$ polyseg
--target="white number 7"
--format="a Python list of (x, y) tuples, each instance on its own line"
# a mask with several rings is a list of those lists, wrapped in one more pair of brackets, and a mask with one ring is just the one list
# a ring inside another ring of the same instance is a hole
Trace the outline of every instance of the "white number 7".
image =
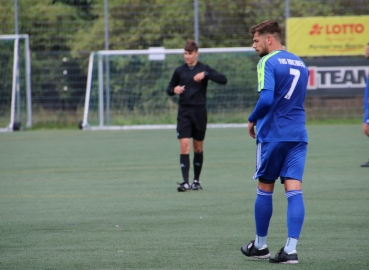
[(297, 69), (290, 68), (290, 74), (294, 76), (294, 78), (293, 80), (290, 88), (286, 95), (283, 97), (286, 99), (290, 99), (290, 98), (292, 95), (294, 91), (298, 80), (300, 76), (300, 71)]

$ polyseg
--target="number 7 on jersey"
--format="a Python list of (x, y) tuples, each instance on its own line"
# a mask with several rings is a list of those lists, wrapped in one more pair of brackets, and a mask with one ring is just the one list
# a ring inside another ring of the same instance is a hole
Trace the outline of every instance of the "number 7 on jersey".
[(300, 71), (298, 69), (290, 68), (290, 74), (294, 76), (291, 86), (288, 92), (287, 93), (284, 97), (286, 99), (290, 99), (290, 98), (292, 95), (294, 91), (297, 84), (298, 80), (300, 76)]

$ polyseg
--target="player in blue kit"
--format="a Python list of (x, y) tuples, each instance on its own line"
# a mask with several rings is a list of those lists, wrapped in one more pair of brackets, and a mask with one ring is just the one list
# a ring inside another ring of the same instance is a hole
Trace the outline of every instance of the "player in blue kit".
[(253, 111), (248, 119), (248, 131), (250, 136), (255, 139), (257, 144), (256, 163), (256, 171), (253, 178), (258, 179), (257, 194), (254, 206), (254, 213), (256, 229), (256, 238), (248, 244), (241, 247), (241, 252), (246, 256), (261, 259), (270, 258), (269, 250), (266, 242), (270, 220), (272, 216), (273, 207), (272, 198), (275, 182), (279, 178), (285, 189), (285, 195), (288, 201), (287, 214), (287, 240), (285, 245), (274, 257), (269, 259), (269, 263), (298, 263), (296, 247), (302, 228), (305, 214), (305, 210), (302, 189), (302, 181), (307, 151), (308, 138), (305, 123), (304, 101), (306, 93), (309, 74), (307, 67), (301, 59), (295, 55), (286, 51), (281, 44), (282, 30), (276, 21), (267, 20), (250, 28), (250, 34), (253, 38), (253, 47), (261, 58), (257, 66), (259, 99)]
[[(369, 136), (369, 74), (368, 74), (365, 91), (364, 98), (364, 115), (362, 127), (363, 131), (365, 135)], [(369, 44), (368, 42), (365, 53), (367, 59), (368, 58), (369, 60)], [(361, 167), (369, 167), (369, 160), (368, 162), (361, 165)]]

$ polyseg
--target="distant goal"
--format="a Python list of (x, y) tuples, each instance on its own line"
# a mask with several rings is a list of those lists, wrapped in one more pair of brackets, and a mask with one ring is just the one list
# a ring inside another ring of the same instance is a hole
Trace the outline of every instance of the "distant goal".
[(0, 132), (6, 132), (20, 130), (24, 127), (28, 128), (32, 127), (31, 89), (31, 79), (30, 75), (31, 71), (31, 62), (29, 46), (29, 36), (25, 34), (21, 34), (19, 35), (0, 35), (0, 73), (2, 78), (0, 82)]
[[(83, 118), (79, 124), (79, 128), (86, 130), (115, 130), (138, 129), (170, 129), (175, 128), (178, 96), (169, 97), (165, 91), (173, 73), (176, 67), (183, 64), (183, 49), (151, 48), (147, 50), (129, 50), (99, 51), (90, 53)], [(216, 70), (225, 74), (228, 79), (227, 85), (219, 85), (213, 82), (209, 81), (207, 96), (208, 100), (207, 104), (208, 112), (208, 127), (245, 127), (247, 122), (247, 115), (257, 98), (256, 89), (257, 84), (256, 65), (258, 58), (254, 50), (249, 47), (238, 47), (236, 48), (203, 48), (199, 50), (199, 61), (209, 65)]]

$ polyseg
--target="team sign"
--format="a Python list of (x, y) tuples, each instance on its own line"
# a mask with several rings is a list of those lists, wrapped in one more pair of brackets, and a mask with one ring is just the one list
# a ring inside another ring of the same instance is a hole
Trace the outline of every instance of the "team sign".
[(321, 59), (309, 58), (311, 59), (303, 59), (309, 70), (308, 95), (321, 96), (346, 96), (363, 95), (366, 84), (367, 77), (369, 76), (369, 61), (363, 56), (357, 57), (351, 56), (349, 57), (329, 57)]
[(369, 73), (369, 67), (361, 66), (352, 67), (347, 66), (327, 67), (314, 67), (310, 66), (309, 69), (310, 76), (309, 77), (308, 89), (311, 90), (322, 89), (353, 88), (357, 88), (364, 89), (366, 85), (366, 80)]
[(287, 50), (300, 56), (334, 56), (357, 55), (364, 55), (366, 46), (369, 41), (369, 16), (342, 16), (338, 17), (318, 17), (296, 18), (288, 18), (286, 22), (286, 44)]

